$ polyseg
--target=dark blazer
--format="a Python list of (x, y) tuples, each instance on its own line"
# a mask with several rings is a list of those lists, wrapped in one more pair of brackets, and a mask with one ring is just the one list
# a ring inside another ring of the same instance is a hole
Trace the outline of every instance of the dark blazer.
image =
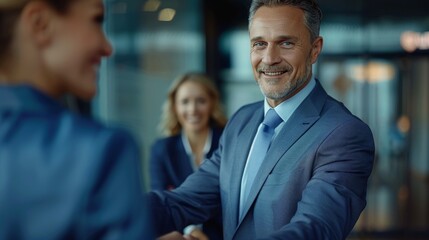
[(372, 169), (374, 156), (374, 145), (372, 133), (366, 124), (353, 115), (340, 103), (327, 95), (317, 80), (316, 86), (285, 124), (273, 142), (259, 171), (246, 204), (244, 217), (239, 220), (239, 205), (241, 177), (252, 141), (263, 118), (263, 101), (242, 107), (234, 114), (227, 125), (221, 138), (219, 147), (210, 160), (205, 162), (196, 173), (192, 174), (179, 188), (171, 192), (151, 192), (150, 196), (153, 204), (154, 216), (158, 234), (194, 222), (202, 221), (218, 211), (222, 211), (223, 215), (224, 239), (324, 239), (328, 240), (345, 239), (353, 227), (366, 203), (367, 181)]
[(54, 100), (29, 86), (18, 86), (10, 87), (0, 86), (0, 235), (0, 239), (42, 239), (46, 240), (59, 239), (152, 239), (148, 223), (141, 183), (139, 151), (133, 139), (124, 131), (107, 128), (91, 120), (81, 117), (66, 110)]
[[(176, 188), (182, 184), (188, 176), (194, 172), (190, 159), (185, 150), (181, 135), (179, 135), (163, 138), (156, 141), (152, 146), (150, 156), (151, 190), (171, 190)], [(222, 239), (223, 232), (222, 234), (221, 212), (213, 219), (208, 221), (203, 224), (203, 230), (211, 240)], [(217, 128), (212, 128), (212, 143), (208, 153), (205, 155), (208, 159), (218, 147), (220, 137), (223, 129)]]
[[(158, 139), (152, 146), (150, 156), (151, 190), (170, 190), (176, 188), (182, 184), (189, 175), (194, 172), (190, 161), (191, 161), (185, 150), (181, 135), (179, 135)], [(212, 153), (217, 149), (222, 130), (218, 128), (212, 128), (212, 143), (209, 151), (206, 155), (207, 158), (211, 157)]]

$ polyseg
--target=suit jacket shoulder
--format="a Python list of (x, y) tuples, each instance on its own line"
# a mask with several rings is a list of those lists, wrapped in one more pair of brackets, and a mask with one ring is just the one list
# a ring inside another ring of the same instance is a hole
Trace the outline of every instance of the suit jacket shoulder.
[(109, 128), (92, 120), (82, 117), (63, 108), (54, 100), (30, 87), (9, 87), (0, 89), (1, 95), (6, 97), (0, 104), (0, 175), (7, 180), (0, 185), (0, 223), (0, 239), (14, 239), (17, 232), (20, 239), (58, 239), (71, 237), (84, 239), (97, 237), (135, 239), (144, 236), (151, 236), (145, 215), (139, 150), (132, 136), (123, 130)]

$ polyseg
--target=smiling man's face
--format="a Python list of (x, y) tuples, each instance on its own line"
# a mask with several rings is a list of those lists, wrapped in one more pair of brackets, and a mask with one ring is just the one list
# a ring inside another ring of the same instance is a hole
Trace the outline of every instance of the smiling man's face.
[(310, 33), (304, 22), (304, 12), (299, 8), (288, 6), (279, 6), (275, 7), (262, 7), (257, 10), (249, 27), (249, 31), (251, 43), (251, 60), (254, 76), (262, 91), (268, 100), (269, 104), (273, 107), (294, 95), (306, 85), (310, 79), (312, 72), (312, 64), (316, 61), (322, 47), (322, 39), (318, 38), (313, 42), (311, 42)]

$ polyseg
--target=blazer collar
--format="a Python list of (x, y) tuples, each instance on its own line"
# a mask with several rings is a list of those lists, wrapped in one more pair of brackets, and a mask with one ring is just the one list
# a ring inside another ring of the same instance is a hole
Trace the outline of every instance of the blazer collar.
[(263, 109), (263, 101), (260, 101), (253, 106), (254, 111), (250, 110), (252, 113), (249, 117), (241, 120), (244, 124), (235, 127), (241, 128), (237, 137), (236, 141), (234, 141), (235, 145), (233, 146), (234, 150), (233, 156), (235, 156), (234, 163), (231, 171), (236, 177), (231, 177), (231, 183), (229, 189), (230, 199), (228, 202), (227, 211), (231, 212), (230, 217), (226, 218), (226, 224), (232, 228), (232, 230), (236, 228), (239, 221), (238, 217), (239, 215), (239, 204), (241, 184), (241, 178), (245, 167), (247, 156), (251, 146), (252, 142), (257, 130), (260, 123), (262, 122), (264, 114)]
[(38, 112), (47, 112), (60, 111), (64, 109), (58, 101), (48, 96), (31, 86), (27, 85), (0, 85), (0, 111)]
[[(273, 141), (264, 161), (263, 167), (259, 171), (256, 176), (251, 190), (244, 208), (245, 213), (243, 215), (243, 219), (239, 219), (238, 228), (255, 200), (268, 176), (270, 174), (277, 163), (287, 150), (319, 119), (323, 107), (327, 98), (327, 95), (317, 79), (316, 81), (316, 85), (309, 95), (300, 105), (285, 124), (277, 136)], [(246, 141), (246, 146), (250, 146), (252, 138), (250, 136), (250, 142)], [(240, 165), (243, 169), (245, 165), (241, 163), (246, 161), (240, 161)], [(256, 120), (257, 124), (254, 124), (256, 129), (260, 121)], [(241, 180), (241, 174), (236, 177)], [(238, 187), (235, 184), (234, 187)]]

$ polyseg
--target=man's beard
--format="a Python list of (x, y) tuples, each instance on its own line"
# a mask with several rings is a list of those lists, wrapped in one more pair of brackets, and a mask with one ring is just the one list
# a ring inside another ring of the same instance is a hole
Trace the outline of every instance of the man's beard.
[[(301, 88), (309, 79), (311, 75), (312, 65), (309, 58), (306, 64), (306, 68), (305, 73), (302, 77), (297, 78), (296, 81), (290, 80), (286, 82), (283, 91), (264, 91), (262, 84), (258, 82), (261, 91), (265, 96), (267, 98), (277, 101), (286, 99), (295, 94), (297, 90)], [(266, 84), (270, 85), (270, 82), (266, 80), (263, 80)], [(275, 82), (280, 80), (272, 80), (274, 85), (276, 83)]]

